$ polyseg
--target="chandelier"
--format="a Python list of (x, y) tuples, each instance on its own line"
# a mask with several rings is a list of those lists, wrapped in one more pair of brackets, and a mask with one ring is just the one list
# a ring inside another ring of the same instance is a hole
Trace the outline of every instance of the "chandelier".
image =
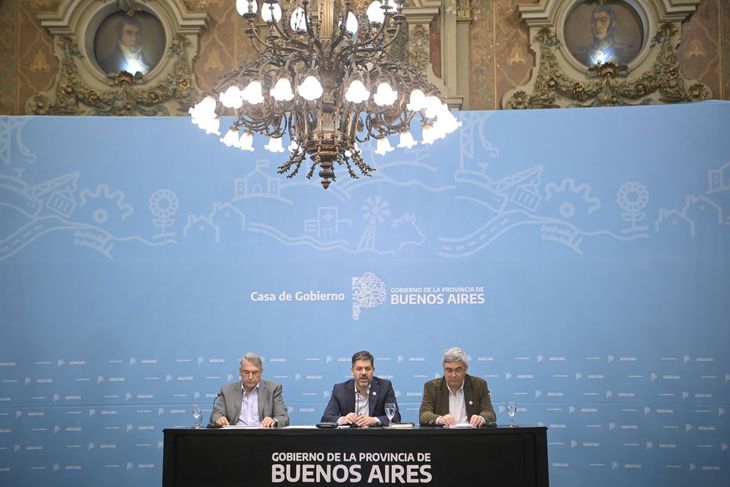
[(220, 141), (226, 145), (253, 152), (253, 135), (258, 134), (270, 138), (265, 148), (273, 152), (284, 152), (283, 135), (289, 137), (289, 159), (278, 167), (278, 173), (293, 178), (304, 166), (308, 180), (319, 169), (318, 175), (325, 190), (336, 177), (336, 169), (346, 169), (350, 177), (370, 176), (374, 168), (364, 160), (358, 144), (373, 139), (377, 141), (376, 154), (383, 155), (393, 150), (389, 137), (399, 135), (398, 148), (410, 148), (417, 144), (409, 127), (417, 114), (422, 127), (422, 143), (430, 144), (454, 131), (461, 125), (442, 100), (438, 89), (413, 67), (389, 54), (388, 50), (406, 24), (402, 8), (405, 0), (375, 0), (365, 9), (356, 9), (350, 0), (318, 0), (313, 4), (306, 0), (289, 0), (285, 6), (277, 0), (262, 0), (259, 19), (257, 0), (236, 0), (236, 10), (248, 23), (246, 30), (257, 52), (257, 57), (223, 76), (201, 101), (189, 110), (193, 123), (208, 133), (220, 135), (221, 117), (232, 113), (235, 119)]

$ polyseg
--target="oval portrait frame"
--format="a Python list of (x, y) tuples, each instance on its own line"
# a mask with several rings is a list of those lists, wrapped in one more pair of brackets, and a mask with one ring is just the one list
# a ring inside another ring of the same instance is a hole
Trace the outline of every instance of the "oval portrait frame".
[[(90, 24), (87, 34), (89, 56), (95, 69), (99, 70), (104, 76), (124, 71), (134, 74), (139, 71), (143, 75), (147, 77), (162, 65), (163, 56), (167, 48), (167, 40), (164, 26), (154, 13), (146, 10), (139, 10), (130, 15), (126, 12), (121, 10), (115, 10), (110, 12), (101, 12), (98, 21)], [(132, 29), (139, 32), (141, 51), (135, 61), (129, 61), (123, 56), (120, 37), (123, 28)]]
[[(650, 37), (648, 16), (641, 4), (631, 0), (608, 0), (601, 2), (594, 0), (579, 0), (574, 2), (566, 12), (562, 26), (562, 35), (565, 56), (571, 63), (583, 70), (593, 67), (597, 64), (610, 62), (630, 66), (636, 64), (647, 46)], [(608, 32), (597, 32), (606, 36), (599, 40), (593, 28), (593, 16), (610, 18), (611, 24)]]

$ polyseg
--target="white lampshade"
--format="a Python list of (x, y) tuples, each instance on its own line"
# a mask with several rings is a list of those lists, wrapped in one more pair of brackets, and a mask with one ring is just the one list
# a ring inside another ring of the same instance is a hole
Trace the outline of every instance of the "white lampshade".
[(367, 89), (362, 81), (358, 79), (354, 79), (350, 84), (345, 94), (345, 99), (350, 102), (355, 103), (361, 103), (367, 100), (370, 95), (370, 91)]
[(273, 22), (277, 22), (281, 19), (282, 15), (282, 10), (279, 4), (275, 2), (273, 3), (265, 2), (262, 7), (261, 15), (262, 21), (269, 23)]
[(357, 33), (359, 26), (358, 21), (356, 17), (353, 13), (354, 12), (349, 12), (347, 18), (345, 25), (346, 30), (351, 34), (353, 34)]
[(241, 150), (253, 152), (255, 150), (253, 146), (253, 134), (250, 132), (246, 132), (241, 135), (237, 145)]
[(382, 9), (382, 5), (380, 1), (374, 0), (368, 7), (366, 11), (367, 19), (373, 24), (382, 24), (384, 20), (385, 15)]
[(377, 139), (377, 145), (375, 153), (379, 155), (385, 155), (389, 152), (394, 150), (389, 141), (387, 137), (383, 137), (385, 138)]
[(220, 127), (220, 118), (212, 118), (210, 119), (203, 120), (199, 126), (201, 129), (205, 130), (206, 134), (213, 134), (220, 135), (219, 129)]
[(204, 121), (216, 118), (215, 107), (216, 109), (216, 102), (214, 98), (209, 95), (188, 110), (190, 115), (191, 115), (193, 123), (203, 128), (200, 124)]
[(264, 101), (261, 82), (254, 80), (247, 85), (242, 92), (242, 99), (251, 104), (258, 104)]
[(400, 133), (400, 137), (399, 141), (398, 148), (404, 148), (409, 149), (416, 145), (417, 143), (414, 138), (410, 131), (405, 131)]
[(233, 129), (229, 129), (223, 137), (219, 139), (222, 143), (229, 147), (233, 146), (237, 146), (239, 139), (239, 134), (238, 130), (231, 128)]
[(426, 117), (430, 118), (434, 118), (437, 116), (443, 105), (440, 99), (435, 96), (431, 95), (426, 97), (425, 104), (425, 113)]
[(294, 98), (294, 94), (292, 90), (292, 86), (290, 81), (287, 77), (283, 77), (278, 79), (274, 87), (275, 88), (270, 89), (270, 94), (275, 100), (280, 101), (290, 101)]
[(298, 87), (297, 91), (305, 100), (312, 101), (317, 99), (323, 95), (323, 89), (318, 79), (312, 75), (308, 75), (304, 80)]
[(426, 105), (426, 97), (422, 90), (418, 89), (414, 89), (410, 94), (409, 99), (409, 103), (407, 104), (407, 108), (412, 111), (419, 111), (425, 109)]
[(437, 119), (437, 125), (443, 127), (444, 135), (452, 133), (462, 126), (462, 122), (457, 120), (457, 119), (448, 109), (444, 104), (446, 108), (439, 112)]
[(256, 0), (236, 0), (236, 9), (238, 14), (242, 16), (247, 13), (251, 13), (255, 14), (258, 8)]
[(243, 93), (238, 86), (233, 85), (229, 87), (226, 91), (220, 94), (220, 100), (223, 105), (228, 108), (232, 108), (236, 109), (241, 107), (243, 104)]
[(433, 129), (432, 125), (426, 124), (423, 126), (422, 135), (423, 138), (422, 143), (425, 144), (433, 144), (437, 137), (437, 132)]
[(264, 147), (271, 152), (275, 153), (284, 152), (284, 149), (281, 137), (277, 138), (271, 137), (267, 145)]
[(302, 7), (297, 7), (291, 14), (290, 22), (290, 26), (293, 31), (298, 32), (306, 32), (306, 23), (305, 12)]
[(373, 99), (377, 105), (382, 106), (388, 106), (393, 104), (397, 98), (398, 92), (393, 90), (389, 83), (385, 82), (382, 82), (378, 84), (376, 92), (373, 96)]

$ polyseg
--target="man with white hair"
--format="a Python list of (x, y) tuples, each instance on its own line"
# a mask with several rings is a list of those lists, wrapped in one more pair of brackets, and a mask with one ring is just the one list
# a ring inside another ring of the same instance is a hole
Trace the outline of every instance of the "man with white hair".
[(263, 370), (261, 357), (248, 351), (242, 358), (240, 362), (240, 371), (241, 380), (226, 384), (222, 386), (210, 418), (210, 423), (222, 426), (230, 425), (259, 426), (267, 428), (288, 426), (289, 420), (288, 414), (283, 401), (281, 385), (261, 379)]
[(467, 423), (475, 427), (493, 424), (496, 422), (496, 415), (491, 402), (487, 382), (480, 378), (471, 376), (466, 373), (468, 369), (468, 360), (466, 354), (459, 347), (451, 347), (444, 352), (443, 363), (444, 377), (425, 382), (422, 401), (419, 413), (419, 421), (421, 426), (431, 426), (435, 425), (448, 426)]

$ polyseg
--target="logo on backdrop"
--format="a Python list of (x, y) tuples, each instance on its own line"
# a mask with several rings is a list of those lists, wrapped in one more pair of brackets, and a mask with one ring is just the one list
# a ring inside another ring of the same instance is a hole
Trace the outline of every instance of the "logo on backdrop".
[[(483, 286), (457, 285), (400, 287), (386, 288), (386, 283), (372, 272), (366, 272), (362, 275), (351, 277), (352, 293), (352, 320), (359, 320), (363, 310), (374, 308), (387, 303), (394, 306), (405, 305), (482, 305), (486, 303), (485, 290)], [(254, 290), (249, 293), (249, 299), (253, 302), (264, 304), (282, 302), (346, 302), (346, 293), (317, 290), (301, 291), (278, 290), (264, 291)]]
[(358, 321), (362, 309), (372, 308), (385, 303), (386, 291), (384, 282), (372, 273), (367, 272), (361, 276), (352, 278), (352, 318)]

